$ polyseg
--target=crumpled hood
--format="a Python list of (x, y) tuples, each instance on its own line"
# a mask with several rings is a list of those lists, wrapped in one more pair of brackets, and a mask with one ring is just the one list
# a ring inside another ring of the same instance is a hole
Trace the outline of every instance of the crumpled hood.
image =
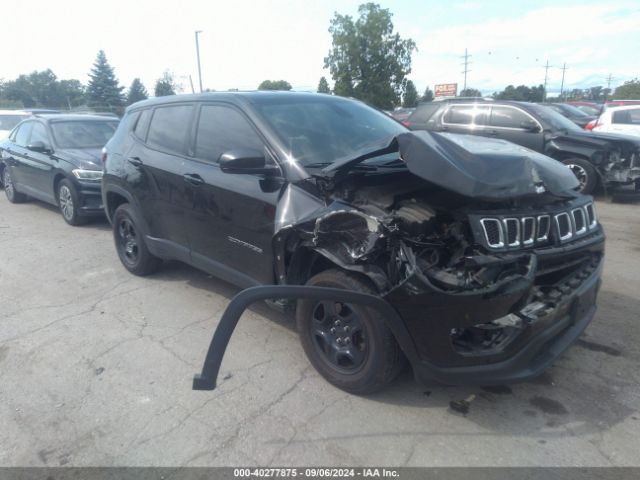
[(581, 131), (582, 132), (571, 132), (563, 133), (559, 132), (553, 135), (553, 139), (562, 141), (566, 143), (576, 144), (582, 146), (586, 146), (599, 149), (604, 150), (614, 147), (625, 149), (634, 149), (640, 147), (640, 140), (632, 136), (622, 134)]
[(580, 183), (568, 168), (555, 160), (531, 150), (507, 141), (469, 135), (415, 131), (397, 136), (400, 155), (411, 173), (436, 185), (468, 197), (495, 200), (511, 198), (548, 192), (562, 196), (575, 196), (574, 190)]
[(55, 155), (77, 166), (78, 168), (88, 170), (102, 170), (101, 153), (101, 148), (84, 148), (82, 149), (56, 149)]

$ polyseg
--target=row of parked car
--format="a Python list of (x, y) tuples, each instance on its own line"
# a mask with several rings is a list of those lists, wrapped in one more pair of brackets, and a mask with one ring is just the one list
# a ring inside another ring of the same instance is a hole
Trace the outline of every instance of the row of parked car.
[[(242, 288), (263, 286), (245, 293), (255, 299), (273, 285), (281, 286), (271, 304), (295, 315), (301, 342), (310, 361), (329, 382), (349, 392), (365, 393), (384, 388), (409, 361), (418, 380), (460, 384), (496, 385), (539, 376), (582, 332), (593, 318), (603, 261), (604, 235), (591, 197), (578, 191), (587, 190), (564, 164), (542, 153), (559, 155), (577, 142), (566, 118), (535, 105), (478, 101), (435, 102), (417, 109), (408, 121), (414, 132), (383, 113), (357, 101), (329, 95), (294, 92), (221, 92), (156, 98), (131, 105), (120, 122), (103, 117), (38, 114), (19, 123), (0, 146), (5, 193), (13, 204), (31, 197), (58, 204), (65, 220), (76, 226), (87, 215), (103, 211), (111, 222), (115, 249), (123, 266), (134, 275), (150, 275), (167, 259), (183, 261)], [(628, 150), (621, 148), (616, 158), (609, 142), (596, 145), (584, 139), (581, 152), (591, 161), (618, 165)]]
[(580, 181), (580, 192), (591, 194), (600, 186), (611, 189), (633, 184), (635, 190), (640, 190), (640, 106), (633, 105), (608, 107), (599, 117), (590, 116), (582, 112), (575, 106), (563, 104), (540, 104), (479, 98), (456, 98), (420, 104), (409, 116), (402, 112), (405, 118), (401, 123), (413, 130), (427, 130), (437, 132), (454, 132), (503, 139), (552, 157), (569, 167)]

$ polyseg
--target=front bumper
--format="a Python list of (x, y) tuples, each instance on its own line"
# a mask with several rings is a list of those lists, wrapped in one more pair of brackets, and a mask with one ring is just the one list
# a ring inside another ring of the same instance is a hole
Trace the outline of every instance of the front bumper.
[(75, 180), (76, 188), (79, 197), (80, 205), (78, 212), (80, 216), (87, 217), (102, 216), (106, 213), (104, 211), (101, 190), (101, 182), (89, 181), (81, 181)]
[[(591, 272), (580, 270), (558, 287), (560, 295), (552, 295), (554, 306), (544, 315), (527, 325), (524, 332), (517, 337), (519, 341), (512, 341), (507, 349), (499, 354), (503, 356), (502, 360), (486, 362), (492, 358), (478, 356), (470, 363), (460, 366), (440, 365), (435, 363), (417, 348), (415, 336), (397, 310), (386, 300), (378, 296), (357, 292), (332, 288), (285, 285), (272, 285), (252, 287), (242, 291), (234, 297), (225, 310), (212, 339), (200, 374), (194, 375), (193, 390), (213, 390), (227, 345), (240, 317), (246, 308), (258, 301), (273, 299), (295, 299), (306, 298), (318, 300), (329, 300), (362, 305), (379, 310), (413, 368), (416, 378), (423, 383), (435, 380), (446, 384), (491, 385), (521, 381), (537, 376), (564, 352), (581, 334), (593, 318), (595, 311), (595, 301), (600, 284), (603, 261), (603, 255), (590, 265)], [(604, 239), (603, 234), (598, 242), (593, 242), (586, 249), (602, 250)], [(566, 251), (569, 247), (562, 247), (550, 253), (559, 254), (558, 250)]]

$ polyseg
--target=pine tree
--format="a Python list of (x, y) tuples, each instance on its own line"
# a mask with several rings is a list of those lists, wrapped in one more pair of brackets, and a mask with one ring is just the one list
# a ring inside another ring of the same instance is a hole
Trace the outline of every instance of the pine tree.
[(134, 78), (128, 91), (127, 95), (126, 104), (130, 105), (134, 103), (148, 98), (148, 93), (146, 89), (139, 78)]
[(176, 85), (173, 76), (170, 71), (165, 71), (162, 78), (158, 79), (156, 82), (154, 92), (156, 97), (174, 95), (176, 94)]
[(403, 97), (403, 102), (402, 106), (406, 108), (412, 108), (417, 106), (418, 102), (418, 93), (414, 84), (411, 80), (407, 80), (405, 87), (405, 91)]
[(103, 50), (100, 50), (89, 75), (90, 79), (88, 84), (86, 93), (89, 106), (93, 108), (106, 109), (113, 111), (120, 111), (124, 105), (123, 92), (124, 87), (120, 86), (113, 69), (109, 64)]
[(317, 90), (318, 93), (325, 93), (330, 94), (331, 92), (327, 79), (323, 76), (322, 76), (319, 82)]

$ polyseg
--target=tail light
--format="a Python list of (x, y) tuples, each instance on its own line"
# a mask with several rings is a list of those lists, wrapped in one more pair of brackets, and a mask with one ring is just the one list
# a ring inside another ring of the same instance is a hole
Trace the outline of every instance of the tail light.
[(405, 127), (409, 128), (410, 125), (408, 120), (404, 120), (401, 122)]
[(586, 130), (590, 131), (594, 129), (596, 127), (598, 123), (598, 119), (593, 119), (595, 120), (591, 120), (584, 128)]

